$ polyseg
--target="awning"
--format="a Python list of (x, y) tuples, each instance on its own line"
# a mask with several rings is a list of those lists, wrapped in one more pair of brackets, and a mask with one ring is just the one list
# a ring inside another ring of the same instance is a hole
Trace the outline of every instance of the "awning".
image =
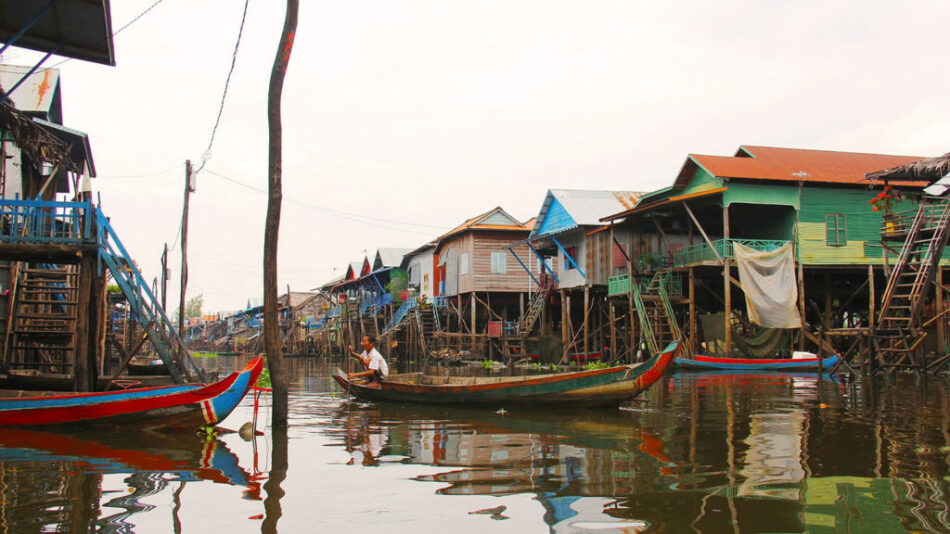
[(648, 211), (661, 207), (692, 199), (715, 195), (728, 191), (727, 186), (713, 189), (684, 195), (675, 196), (649, 204), (643, 206), (639, 206), (627, 211), (605, 217), (600, 220), (603, 222), (612, 222), (619, 219), (625, 218), (631, 215)]
[[(110, 5), (109, 0), (16, 0), (3, 2), (0, 11), (0, 42), (7, 43), (15, 39), (12, 45), (42, 52), (54, 51), (58, 55), (113, 66), (115, 62)], [(26, 27), (25, 33), (17, 36)]]

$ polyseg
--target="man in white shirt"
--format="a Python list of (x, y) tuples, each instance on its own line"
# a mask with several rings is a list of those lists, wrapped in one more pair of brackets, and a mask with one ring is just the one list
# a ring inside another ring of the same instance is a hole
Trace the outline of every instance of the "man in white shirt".
[(351, 355), (359, 359), (366, 370), (361, 372), (351, 373), (347, 376), (350, 380), (360, 377), (367, 377), (369, 384), (379, 385), (389, 374), (388, 364), (383, 357), (375, 348), (375, 336), (364, 336), (362, 342), (363, 352), (359, 354), (355, 353), (352, 346), (348, 347)]

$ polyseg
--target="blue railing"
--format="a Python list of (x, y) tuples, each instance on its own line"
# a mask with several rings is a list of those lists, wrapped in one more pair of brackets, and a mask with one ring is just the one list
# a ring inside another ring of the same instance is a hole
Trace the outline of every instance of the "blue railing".
[(66, 244), (95, 243), (96, 239), (93, 223), (94, 211), (98, 211), (90, 204), (82, 202), (63, 202), (32, 200), (0, 200), (0, 242), (14, 243)]
[(181, 363), (189, 368), (199, 380), (205, 380), (203, 371), (192, 358), (186, 348), (185, 343), (168, 318), (158, 301), (152, 293), (148, 284), (100, 209), (95, 208), (96, 218), (96, 227), (100, 252), (100, 261), (104, 262), (112, 273), (114, 279), (123, 292), (140, 325), (148, 332), (151, 343), (175, 380), (179, 382), (189, 378), (189, 369), (179, 369), (178, 355), (181, 355)]
[(448, 307), (449, 303), (449, 297), (440, 296), (432, 297), (432, 306), (436, 308), (444, 307)]
[(410, 310), (416, 307), (417, 303), (416, 299), (408, 298), (403, 303), (395, 312), (390, 320), (385, 326), (383, 330), (383, 334), (398, 326), (405, 318)]

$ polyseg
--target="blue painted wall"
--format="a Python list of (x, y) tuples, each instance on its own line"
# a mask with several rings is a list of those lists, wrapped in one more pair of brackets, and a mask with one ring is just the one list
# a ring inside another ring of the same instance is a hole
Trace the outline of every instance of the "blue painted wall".
[(540, 221), (540, 226), (537, 233), (539, 235), (575, 226), (576, 222), (574, 220), (563, 206), (557, 199), (552, 197), (550, 206), (542, 221)]

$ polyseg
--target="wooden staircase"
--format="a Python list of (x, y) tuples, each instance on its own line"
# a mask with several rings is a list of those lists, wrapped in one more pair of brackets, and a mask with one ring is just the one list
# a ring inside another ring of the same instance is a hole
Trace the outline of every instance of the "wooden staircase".
[(8, 349), (10, 369), (15, 369), (68, 376), (73, 372), (78, 312), (78, 280), (79, 268), (75, 265), (21, 264), (13, 293), (6, 344)]
[(670, 343), (683, 337), (674, 314), (668, 295), (667, 284), (672, 273), (668, 270), (661, 270), (656, 272), (647, 285), (645, 289), (641, 290), (638, 283), (634, 280), (631, 287), (637, 312), (640, 320), (641, 328), (651, 354), (657, 354)]
[(889, 278), (882, 300), (882, 305), (876, 326), (871, 333), (872, 345), (879, 368), (890, 372), (900, 368), (922, 368), (925, 363), (917, 357), (918, 349), (927, 334), (922, 331), (919, 314), (921, 306), (933, 281), (948, 237), (947, 228), (950, 217), (950, 199), (941, 197), (923, 197), (915, 217), (908, 230), (903, 246)]
[(519, 334), (523, 336), (528, 335), (540, 316), (546, 300), (550, 293), (557, 285), (555, 279), (550, 275), (546, 273), (542, 273), (540, 283), (529, 304), (529, 306), (520, 320), (519, 325)]

